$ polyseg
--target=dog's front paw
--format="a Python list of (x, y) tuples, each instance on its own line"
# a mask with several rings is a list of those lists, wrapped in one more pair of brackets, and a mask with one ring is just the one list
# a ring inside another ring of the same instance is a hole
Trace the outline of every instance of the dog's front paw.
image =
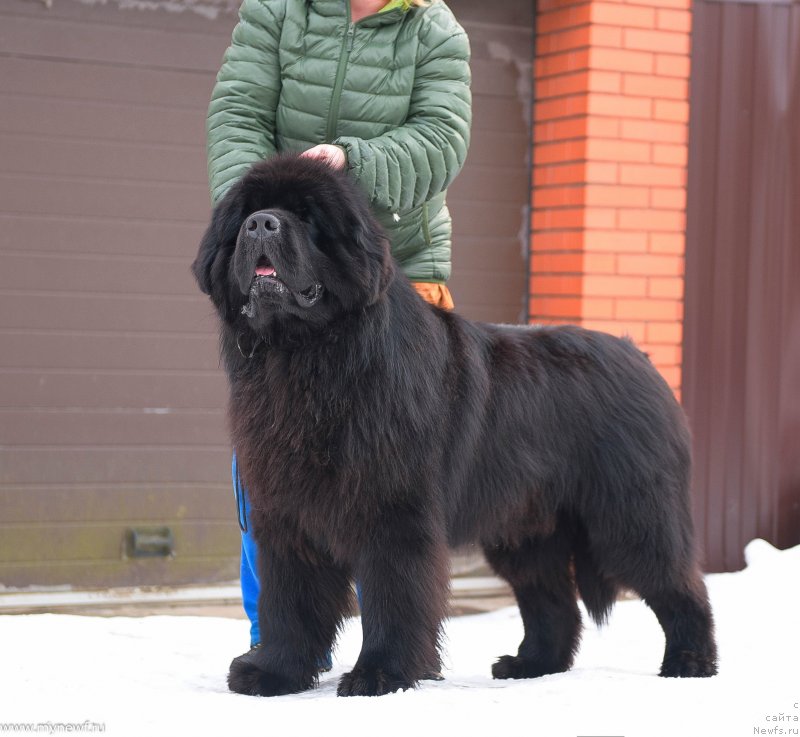
[(378, 696), (415, 687), (415, 682), (387, 672), (379, 668), (354, 668), (351, 672), (347, 673), (340, 679), (337, 691), (338, 696)]
[(568, 670), (568, 667), (559, 667), (554, 664), (547, 665), (537, 660), (523, 658), (519, 656), (503, 655), (492, 665), (492, 674), (495, 679), (520, 679), (533, 678)]
[(238, 657), (232, 661), (228, 675), (228, 685), (231, 691), (245, 695), (260, 696), (275, 696), (295, 693), (306, 690), (311, 687), (313, 683), (306, 684), (260, 668), (249, 653)]

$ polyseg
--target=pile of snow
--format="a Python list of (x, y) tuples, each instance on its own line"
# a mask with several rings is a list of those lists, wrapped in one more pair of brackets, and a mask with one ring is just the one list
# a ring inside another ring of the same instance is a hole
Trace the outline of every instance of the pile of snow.
[(663, 635), (651, 611), (639, 601), (621, 601), (602, 631), (587, 623), (578, 660), (571, 672), (528, 681), (494, 681), (489, 666), (498, 655), (515, 652), (523, 630), (516, 608), (448, 621), (445, 682), (425, 682), (419, 689), (378, 698), (336, 698), (336, 681), (355, 661), (360, 645), (359, 620), (349, 621), (338, 647), (333, 671), (323, 676), (318, 689), (302, 694), (269, 699), (230, 694), (224, 682), (229, 661), (247, 647), (247, 623), (242, 620), (168, 616), (109, 619), (51, 614), (0, 617), (0, 694), (0, 732), (22, 733), (26, 724), (43, 725), (41, 731), (95, 731), (113, 735), (242, 735), (287, 735), (331, 737), (358, 735), (482, 735), (674, 737), (800, 734), (800, 592), (800, 547), (780, 552), (763, 541), (753, 541), (746, 550), (746, 570), (707, 577), (716, 619), (720, 653), (720, 676), (709, 679), (661, 679), (656, 676), (663, 650)]

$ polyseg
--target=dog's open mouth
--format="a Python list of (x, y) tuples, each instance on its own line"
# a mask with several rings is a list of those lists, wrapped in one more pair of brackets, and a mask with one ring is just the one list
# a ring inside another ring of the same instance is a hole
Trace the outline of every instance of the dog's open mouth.
[(242, 308), (241, 313), (249, 318), (254, 318), (256, 311), (256, 304), (260, 297), (267, 292), (282, 293), (289, 291), (286, 285), (280, 279), (275, 268), (265, 255), (259, 258), (254, 271), (249, 292), (249, 299), (246, 305)]
[(275, 268), (266, 256), (262, 256), (258, 261), (254, 271), (253, 278), (250, 289), (250, 300), (267, 291), (272, 291), (280, 293), (288, 291), (287, 285), (279, 278)]
[(259, 261), (255, 269), (255, 277), (277, 277), (277, 272), (266, 257), (262, 256)]
[(309, 287), (298, 291), (290, 290), (287, 286), (279, 277), (276, 269), (266, 256), (261, 256), (256, 265), (250, 289), (248, 302), (241, 310), (242, 314), (250, 318), (255, 317), (255, 305), (259, 298), (268, 291), (280, 294), (290, 292), (301, 307), (309, 308), (318, 302), (324, 290), (321, 283), (312, 283)]

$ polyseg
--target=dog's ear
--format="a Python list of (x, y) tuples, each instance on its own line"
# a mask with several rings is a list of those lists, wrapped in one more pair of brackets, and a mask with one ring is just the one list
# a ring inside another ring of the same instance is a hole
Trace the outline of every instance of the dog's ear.
[(215, 224), (212, 220), (205, 233), (201, 241), (198, 254), (191, 267), (194, 276), (199, 286), (203, 293), (210, 295), (211, 291), (211, 283), (210, 276), (211, 268), (219, 246), (217, 236)]
[(383, 296), (394, 277), (395, 265), (390, 248), (389, 240), (379, 227), (357, 227), (355, 231), (355, 239), (359, 249), (366, 261), (367, 265), (366, 272), (369, 278), (369, 284), (365, 285), (369, 295), (367, 304), (374, 304)]
[(223, 199), (217, 204), (212, 213), (211, 220), (200, 243), (198, 254), (191, 267), (194, 276), (201, 290), (207, 295), (211, 295), (213, 282), (212, 275), (212, 270), (221, 252), (227, 249), (233, 250), (243, 217), (239, 184), (233, 186)]

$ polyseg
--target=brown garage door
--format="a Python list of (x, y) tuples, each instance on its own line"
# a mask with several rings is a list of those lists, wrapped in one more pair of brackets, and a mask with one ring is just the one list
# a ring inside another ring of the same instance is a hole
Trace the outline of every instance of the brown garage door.
[[(206, 299), (197, 293), (188, 268), (208, 214), (203, 119), (212, 82), (236, 16), (121, 9), (116, 4), (59, 0), (50, 6), (28, 0), (4, 0), (0, 7), (0, 515), (0, 584), (7, 586), (170, 584), (235, 578), (238, 534), (228, 479), (229, 449), (224, 419), (225, 383), (219, 370), (214, 322)], [(473, 38), (476, 99), (474, 142), (465, 173), (453, 188), (452, 205), (457, 234), (453, 290), (463, 311), (478, 318), (513, 321), (524, 311), (525, 271), (522, 246), (526, 213), (531, 6), (525, 2), (490, 4), (466, 0), (452, 3)], [(175, 540), (173, 557), (128, 559), (127, 528), (169, 527)]]
[[(223, 416), (225, 389), (219, 369), (210, 311), (192, 281), (188, 267), (208, 212), (204, 151), (204, 114), (210, 86), (229, 32), (230, 16), (215, 21), (190, 13), (122, 11), (115, 6), (64, 1), (47, 6), (25, 0), (5, 0), (0, 6), (0, 328), (0, 399), (0, 583), (7, 585), (172, 583), (235, 577), (236, 536), (226, 469), (230, 460)], [(127, 527), (158, 524), (172, 528), (175, 546), (174, 558), (124, 560), (123, 536)]]

